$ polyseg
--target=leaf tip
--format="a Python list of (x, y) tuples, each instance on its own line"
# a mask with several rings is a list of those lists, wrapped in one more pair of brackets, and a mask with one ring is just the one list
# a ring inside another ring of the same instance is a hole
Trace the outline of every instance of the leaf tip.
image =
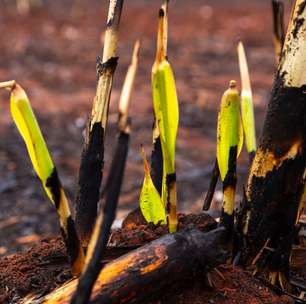
[(232, 89), (236, 89), (237, 85), (236, 81), (234, 80), (230, 80), (229, 84), (229, 88)]

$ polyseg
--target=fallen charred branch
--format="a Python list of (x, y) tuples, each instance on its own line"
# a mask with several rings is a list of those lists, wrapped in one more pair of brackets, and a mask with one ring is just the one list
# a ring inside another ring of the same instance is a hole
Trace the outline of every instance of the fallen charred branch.
[[(165, 290), (182, 285), (186, 286), (186, 281), (193, 280), (202, 275), (210, 269), (225, 261), (227, 254), (220, 245), (224, 232), (224, 228), (218, 228), (207, 233), (203, 233), (196, 229), (187, 230), (167, 235), (159, 239), (137, 249), (117, 259), (106, 265), (100, 273), (98, 278), (93, 288), (90, 303), (143, 303), (147, 300), (159, 297)], [(74, 279), (44, 297), (28, 299), (22, 302), (30, 304), (46, 303), (60, 304), (70, 303), (71, 298), (75, 291), (78, 283), (78, 279)]]

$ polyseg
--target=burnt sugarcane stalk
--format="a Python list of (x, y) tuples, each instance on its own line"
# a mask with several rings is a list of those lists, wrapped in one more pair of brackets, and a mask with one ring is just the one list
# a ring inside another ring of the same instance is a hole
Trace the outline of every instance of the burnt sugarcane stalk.
[(85, 267), (83, 274), (81, 275), (76, 293), (71, 303), (76, 304), (84, 304), (88, 301), (93, 286), (98, 276), (101, 269), (100, 261), (102, 257), (107, 244), (110, 232), (111, 226), (115, 218), (118, 200), (123, 177), (128, 149), (129, 135), (128, 126), (125, 132), (120, 132), (116, 149), (111, 167), (111, 172), (109, 176), (110, 181), (108, 184), (108, 188), (106, 192), (105, 205), (103, 212), (98, 215), (95, 227), (87, 251)]
[(122, 8), (124, 0), (110, 0), (109, 7), (109, 11), (104, 42), (103, 58), (97, 57), (97, 67), (98, 81), (91, 116), (88, 123), (84, 146), (81, 159), (81, 163), (79, 173), (79, 187), (76, 202), (76, 223), (83, 247), (87, 247), (93, 228), (94, 223), (97, 215), (97, 206), (99, 199), (100, 188), (103, 175), (104, 147), (104, 139), (113, 80), (113, 76), (117, 65), (118, 58), (116, 54), (118, 39), (118, 32)]
[(284, 21), (284, 4), (282, 1), (278, 0), (272, 0), (273, 25), (273, 39), (275, 54), (276, 62), (278, 63), (281, 56), (281, 54), (285, 38)]
[(294, 6), (277, 74), (275, 79), (261, 138), (251, 169), (248, 180), (245, 206), (240, 215), (243, 224), (237, 229), (243, 232), (243, 241), (241, 246), (241, 264), (251, 265), (273, 284), (277, 284), (283, 288), (289, 288), (288, 282), (289, 272), (289, 259), (292, 248), (292, 244), (296, 234), (295, 224), (304, 187), (304, 180), (303, 176), (306, 162), (306, 93), (306, 57), (305, 53), (306, 41), (306, 0), (297, 0)]
[(305, 208), (306, 198), (306, 168), (304, 171), (303, 181), (304, 185), (303, 189), (303, 193), (300, 200), (298, 212), (297, 214), (297, 218), (296, 223), (298, 224), (303, 213)]
[(211, 179), (209, 187), (204, 200), (203, 210), (206, 211), (210, 209), (211, 204), (214, 194), (215, 190), (220, 174), (218, 164), (218, 162), (216, 158), (214, 165), (211, 176)]
[[(301, 231), (302, 225), (306, 223), (303, 219), (303, 215), (305, 207), (306, 201), (306, 169), (305, 167), (303, 178), (303, 184), (304, 184), (301, 197), (299, 204), (297, 215), (295, 223), (297, 232), (297, 236), (296, 241), (300, 242), (299, 241), (299, 232)], [(302, 222), (304, 221), (304, 223)], [(292, 262), (291, 260), (290, 262)], [(301, 242), (302, 244), (302, 241)]]
[(124, 173), (129, 144), (130, 130), (130, 124), (128, 115), (128, 111), (131, 94), (138, 64), (138, 60), (139, 42), (137, 41), (134, 48), (132, 60), (127, 73), (120, 98), (119, 107), (118, 129), (119, 131), (118, 140), (114, 156), (112, 162), (107, 182), (107, 186), (105, 190), (105, 203), (103, 211), (98, 216), (92, 236), (88, 247), (85, 264), (85, 268), (81, 277), (75, 294), (71, 302), (74, 304), (83, 304), (87, 303), (93, 286), (98, 276), (101, 269), (101, 265), (100, 263), (108, 241), (111, 227), (116, 215), (116, 211)]

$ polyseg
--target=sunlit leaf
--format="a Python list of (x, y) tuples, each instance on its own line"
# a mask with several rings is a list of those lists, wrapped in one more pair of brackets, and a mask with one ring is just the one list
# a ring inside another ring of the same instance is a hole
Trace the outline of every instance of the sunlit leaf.
[(166, 224), (166, 219), (165, 208), (162, 202), (159, 194), (154, 185), (150, 175), (150, 171), (143, 149), (142, 153), (144, 165), (144, 178), (143, 185), (140, 196), (140, 208), (144, 217), (147, 222), (151, 222), (155, 224)]
[(14, 121), (20, 133), (24, 140), (31, 160), (34, 168), (38, 176), (42, 182), (46, 192), (51, 200), (53, 201), (52, 195), (49, 188), (46, 185), (47, 180), (51, 175), (54, 170), (54, 166), (52, 161), (47, 147), (40, 129), (34, 114), (31, 107), (29, 100), (24, 90), (16, 83), (16, 87), (12, 90), (10, 103), (11, 113)]
[(19, 131), (25, 142), (33, 167), (41, 181), (46, 192), (51, 201), (55, 204), (65, 242), (67, 247), (67, 251), (71, 258), (72, 268), (73, 274), (78, 275), (81, 273), (84, 263), (84, 254), (79, 242), (71, 215), (69, 205), (66, 196), (62, 187), (47, 147), (35, 116), (31, 107), (30, 102), (24, 90), (17, 84), (11, 87), (11, 95), (10, 106), (13, 119)]
[[(152, 70), (152, 81), (153, 101), (155, 116), (159, 128), (163, 159), (162, 201), (169, 212), (169, 227), (172, 232), (176, 231), (177, 222), (176, 209), (176, 186), (175, 163), (175, 152), (177, 129), (178, 129), (179, 113), (175, 82), (173, 72), (167, 58), (167, 30), (168, 26), (167, 19), (167, 5), (168, 1), (165, 1), (159, 13), (157, 48), (156, 57)], [(171, 184), (167, 181), (171, 179)]]
[(162, 144), (165, 157), (165, 167), (167, 173), (174, 173), (175, 152), (176, 138), (178, 126), (179, 115), (178, 102), (176, 92), (175, 81), (171, 67), (167, 60), (163, 60), (153, 71), (153, 88), (154, 110), (159, 126)]
[(222, 181), (224, 180), (228, 171), (230, 159), (230, 152), (231, 148), (237, 147), (237, 157), (238, 157), (242, 147), (243, 141), (243, 132), (241, 120), (240, 115), (240, 101), (239, 94), (235, 86), (236, 86), (235, 82), (231, 81), (229, 89), (224, 93), (222, 97), (220, 109), (218, 117), (217, 138), (217, 157), (220, 174)]

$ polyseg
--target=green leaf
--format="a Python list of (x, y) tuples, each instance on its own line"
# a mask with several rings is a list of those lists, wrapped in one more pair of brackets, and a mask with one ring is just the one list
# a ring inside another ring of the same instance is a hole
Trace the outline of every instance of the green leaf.
[(17, 84), (13, 90), (12, 89), (10, 104), (11, 113), (14, 121), (20, 133), (24, 140), (31, 160), (35, 171), (42, 182), (45, 190), (48, 196), (51, 200), (54, 203), (50, 189), (46, 185), (47, 180), (51, 175), (54, 170), (54, 165), (51, 158), (47, 147), (40, 129), (35, 116), (31, 107), (30, 102), (24, 90)]
[(140, 208), (143, 215), (147, 222), (151, 222), (155, 224), (166, 224), (166, 219), (165, 208), (162, 202), (159, 194), (154, 185), (150, 175), (150, 169), (144, 154), (144, 152), (142, 149), (142, 153), (144, 164), (144, 178), (143, 185), (140, 196)]
[(242, 148), (243, 142), (243, 132), (240, 114), (240, 101), (239, 94), (235, 87), (235, 83), (236, 82), (232, 81), (229, 89), (222, 96), (220, 109), (218, 117), (217, 138), (217, 159), (221, 178), (223, 182), (228, 171), (230, 152), (230, 148), (237, 146), (237, 159), (239, 155)]
[(162, 196), (164, 204), (166, 203), (167, 195), (165, 178), (167, 174), (171, 174), (175, 173), (175, 151), (177, 131), (178, 129), (179, 111), (174, 76), (170, 65), (166, 59), (164, 59), (159, 63), (155, 63), (153, 67), (152, 74), (153, 100), (155, 116), (157, 120), (159, 128), (163, 155), (164, 166), (163, 189), (163, 196)]

